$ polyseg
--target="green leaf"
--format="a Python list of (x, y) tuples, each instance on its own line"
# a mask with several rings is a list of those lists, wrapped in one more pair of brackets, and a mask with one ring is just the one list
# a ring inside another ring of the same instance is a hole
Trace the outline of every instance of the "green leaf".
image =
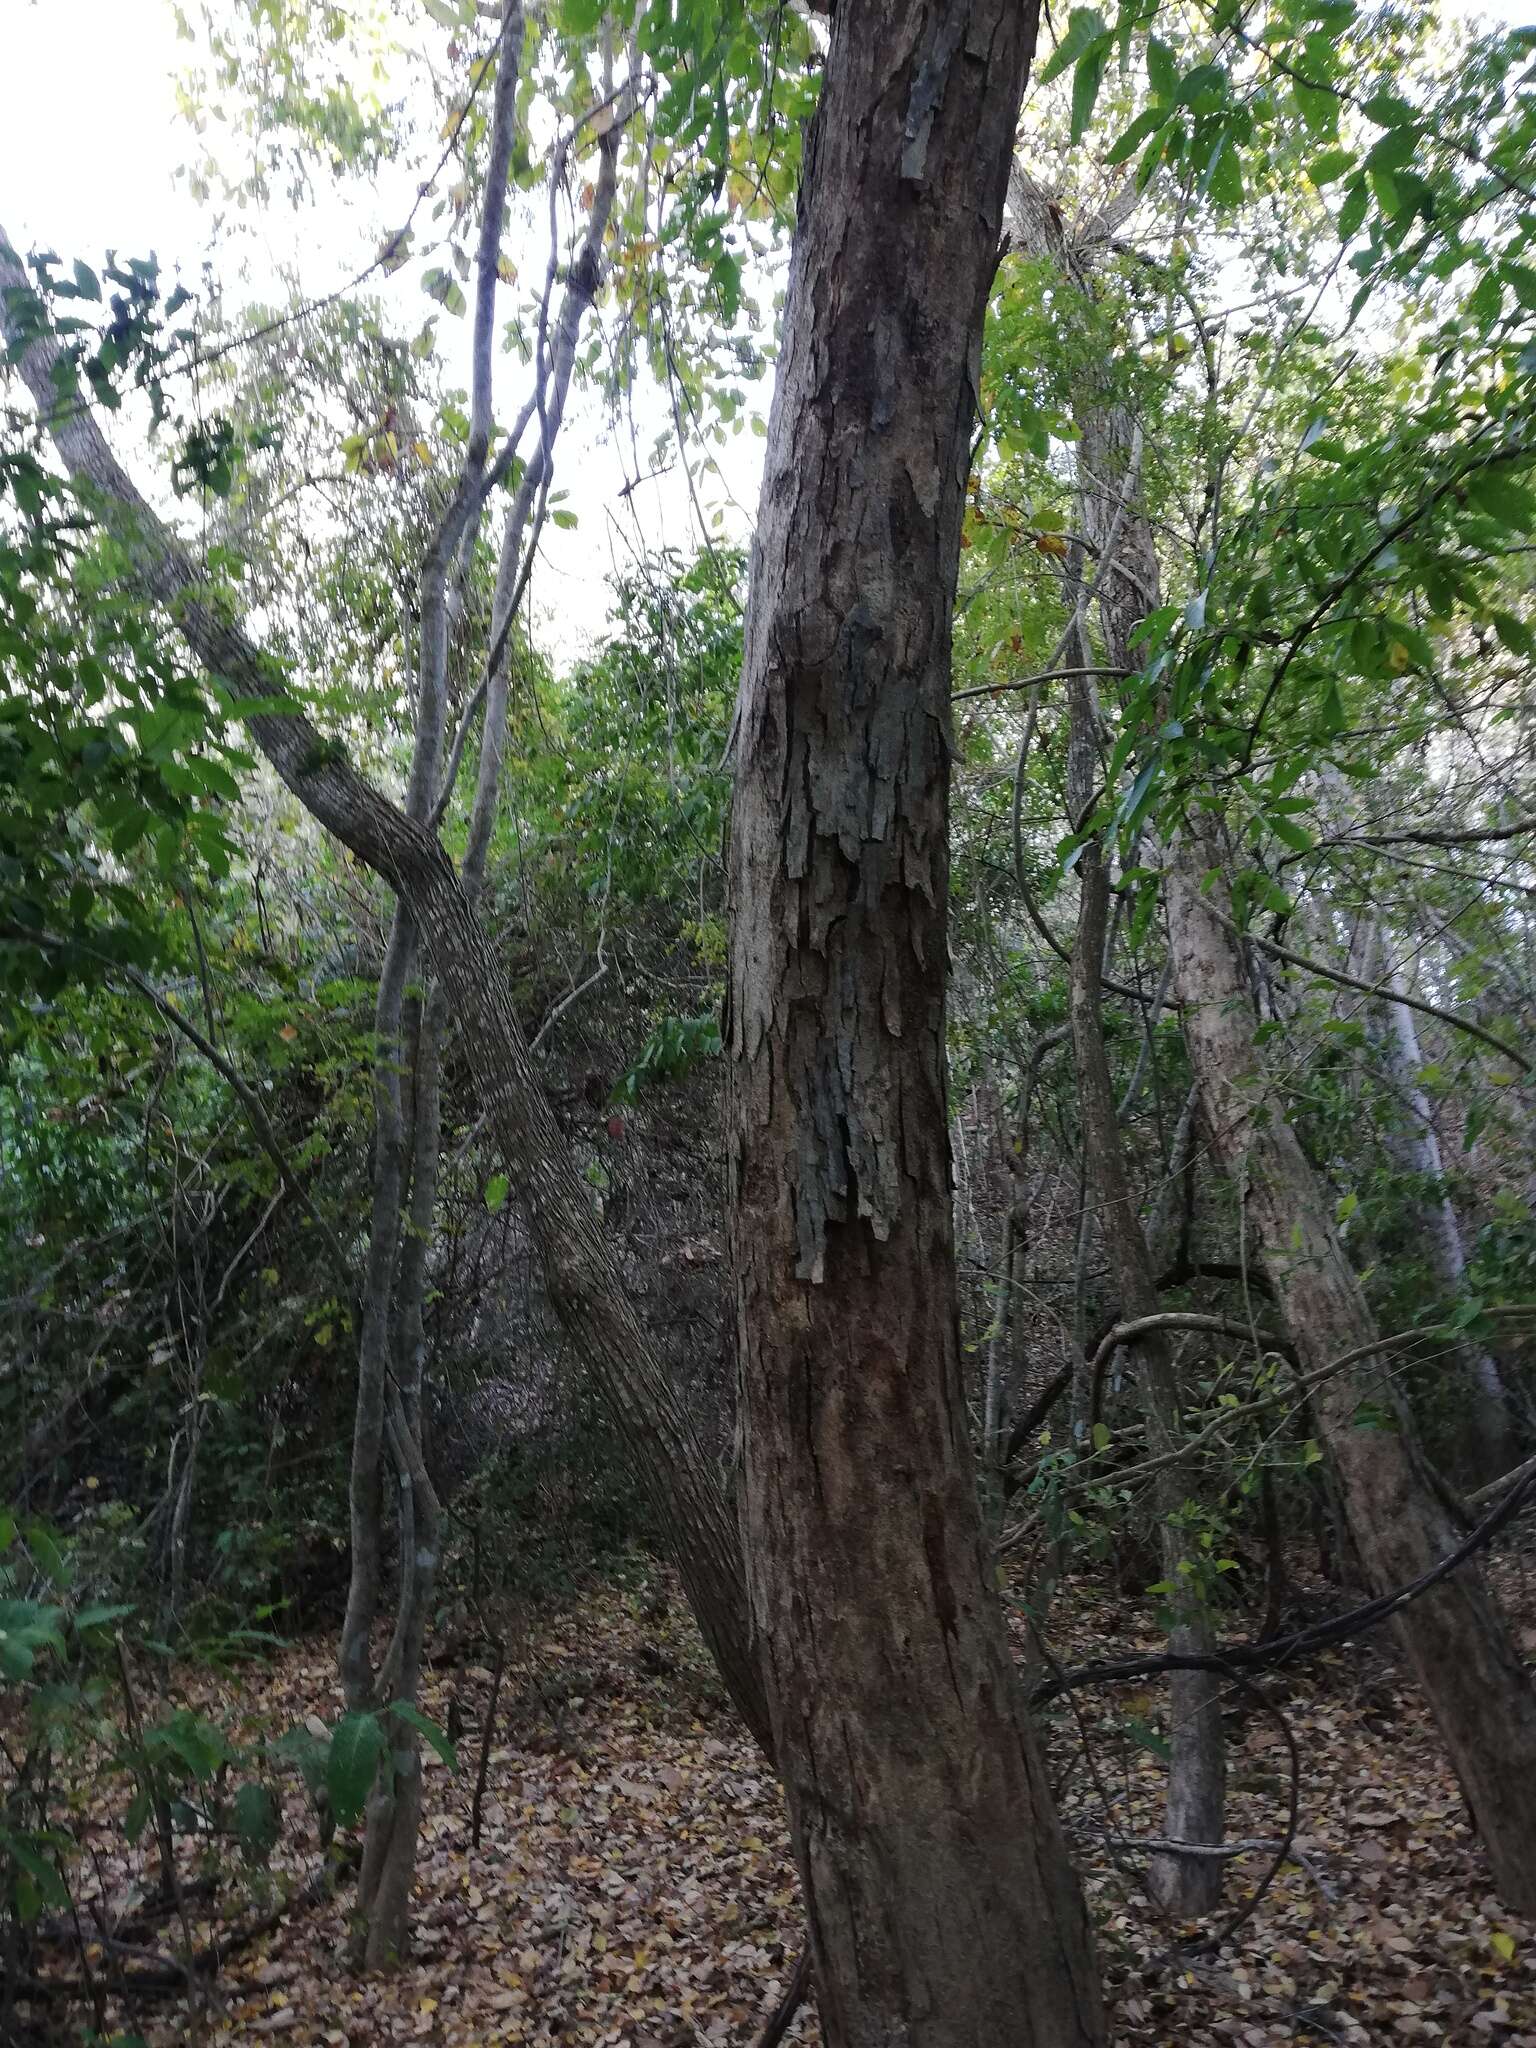
[(1507, 612), (1497, 611), (1493, 615), (1493, 623), (1498, 640), (1512, 653), (1525, 658), (1536, 654), (1536, 634), (1526, 622)]
[(1126, 160), (1146, 137), (1162, 126), (1166, 118), (1166, 109), (1151, 107), (1143, 111), (1118, 138), (1105, 159), (1107, 166), (1114, 167)]
[(1468, 296), (1465, 303), (1465, 312), (1481, 327), (1486, 328), (1497, 318), (1502, 308), (1503, 292), (1498, 275), (1491, 271), (1484, 275)]
[(1148, 41), (1146, 55), (1148, 79), (1154, 95), (1165, 103), (1172, 103), (1177, 99), (1179, 80), (1178, 70), (1171, 48), (1155, 35), (1151, 35)]
[(1357, 173), (1346, 193), (1339, 215), (1337, 225), (1340, 238), (1347, 242), (1357, 233), (1363, 222), (1369, 201), (1367, 187), (1363, 175)]
[(127, 1618), (136, 1611), (132, 1604), (95, 1604), (79, 1610), (71, 1616), (72, 1626), (80, 1633), (109, 1626), (116, 1621)]
[(1355, 160), (1352, 152), (1339, 146), (1323, 152), (1308, 165), (1307, 174), (1312, 183), (1319, 189), (1336, 182), (1350, 170)]
[(1412, 161), (1417, 145), (1416, 131), (1409, 128), (1398, 128), (1387, 131), (1369, 152), (1365, 160), (1368, 169), (1394, 171), (1404, 168)]
[(146, 1746), (179, 1759), (198, 1783), (207, 1782), (230, 1755), (222, 1736), (214, 1726), (185, 1710), (180, 1710), (161, 1726), (150, 1731)]
[(244, 1859), (252, 1866), (265, 1867), (280, 1834), (280, 1819), (276, 1802), (268, 1787), (258, 1781), (248, 1781), (238, 1789), (233, 1804), (234, 1825)]
[(1337, 134), (1338, 102), (1334, 95), (1320, 87), (1298, 83), (1294, 88), (1294, 95), (1306, 129), (1310, 134), (1327, 138)]
[(1135, 1744), (1165, 1763), (1171, 1760), (1172, 1752), (1168, 1741), (1156, 1732), (1143, 1717), (1131, 1717), (1126, 1724), (1127, 1733)]
[(1362, 109), (1376, 125), (1385, 128), (1416, 125), (1420, 118), (1417, 110), (1401, 97), (1386, 90), (1380, 90), (1362, 102)]
[(1238, 206), (1244, 198), (1244, 184), (1240, 161), (1231, 136), (1225, 133), (1220, 139), (1207, 166), (1201, 187), (1218, 205)]
[(1268, 822), (1275, 836), (1292, 851), (1301, 854), (1310, 851), (1315, 843), (1313, 835), (1288, 817), (1276, 815), (1270, 817)]
[(333, 1813), (340, 1824), (350, 1825), (361, 1816), (385, 1749), (384, 1733), (378, 1715), (368, 1712), (346, 1714), (332, 1733), (327, 1763), (326, 1784)]
[(57, 1590), (64, 1591), (70, 1582), (70, 1570), (51, 1531), (41, 1521), (33, 1521), (25, 1530), (25, 1539), (35, 1563)]
[(1071, 126), (1071, 139), (1073, 143), (1080, 141), (1091, 118), (1097, 100), (1109, 46), (1106, 40), (1090, 49), (1079, 62), (1073, 79)]
[(1040, 73), (1039, 81), (1043, 86), (1064, 73), (1095, 42), (1102, 39), (1107, 41), (1105, 21), (1099, 11), (1093, 8), (1075, 8), (1070, 14), (1067, 32)]
[(1513, 479), (1506, 468), (1491, 467), (1469, 473), (1463, 481), (1469, 501), (1480, 511), (1515, 531), (1528, 531), (1536, 522), (1536, 496)]
[(68, 1889), (53, 1862), (29, 1842), (10, 1830), (0, 1830), (0, 1845), (15, 1865), (32, 1879), (41, 1902), (57, 1909), (67, 1908), (69, 1901)]
[(461, 287), (451, 273), (439, 267), (433, 267), (424, 274), (422, 281), (423, 289), (454, 316), (462, 316), (467, 308), (467, 302)]
[(1227, 84), (1227, 73), (1221, 65), (1206, 63), (1196, 67), (1186, 74), (1180, 83), (1177, 96), (1178, 104), (1201, 111), (1213, 111), (1225, 95)]
[(499, 1213), (505, 1204), (509, 1190), (509, 1179), (505, 1173), (498, 1173), (490, 1177), (485, 1187), (484, 1198), (486, 1209), (493, 1214)]
[(421, 1735), (450, 1768), (456, 1771), (458, 1767), (456, 1748), (442, 1727), (423, 1713), (412, 1702), (396, 1701), (387, 1710), (390, 1715), (403, 1721)]

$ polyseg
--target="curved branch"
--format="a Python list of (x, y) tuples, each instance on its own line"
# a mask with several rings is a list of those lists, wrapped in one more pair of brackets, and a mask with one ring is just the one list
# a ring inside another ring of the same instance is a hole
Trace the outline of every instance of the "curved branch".
[(1459, 1545), (1417, 1579), (1326, 1621), (1265, 1642), (1231, 1645), (1209, 1655), (1169, 1652), (1106, 1660), (1062, 1672), (1037, 1684), (1031, 1694), (1031, 1704), (1038, 1707), (1083, 1685), (1135, 1679), (1181, 1670), (1208, 1670), (1220, 1674), (1269, 1669), (1349, 1639), (1375, 1627), (1427, 1593), (1490, 1543), (1536, 1492), (1536, 1471), (1533, 1467), (1501, 1503), (1491, 1510)]
[(1343, 986), (1389, 1004), (1398, 1004), (1417, 1011), (1478, 1040), (1516, 1064), (1525, 1074), (1536, 1074), (1536, 1063), (1503, 1038), (1470, 1020), (1385, 984), (1371, 983), (1313, 959), (1251, 930), (1244, 931), (1203, 894), (1196, 898), (1210, 916), (1236, 938), (1250, 941), (1272, 956), (1318, 978)]

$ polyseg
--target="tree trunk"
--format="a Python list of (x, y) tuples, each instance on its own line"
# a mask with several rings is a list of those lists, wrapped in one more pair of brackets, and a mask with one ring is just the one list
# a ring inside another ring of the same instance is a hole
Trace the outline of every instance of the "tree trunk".
[[(1404, 1002), (1389, 1003), (1383, 1049), (1387, 1070), (1408, 1119), (1404, 1128), (1391, 1133), (1387, 1142), (1405, 1170), (1419, 1177), (1424, 1189), (1413, 1205), (1428, 1265), (1450, 1303), (1465, 1295), (1466, 1259), (1459, 1221), (1444, 1182), (1443, 1158), (1429, 1103), (1418, 1077), (1423, 1064), (1413, 1012)], [(1463, 1439), (1466, 1460), (1476, 1483), (1485, 1483), (1512, 1467), (1518, 1455), (1509, 1401), (1495, 1360), (1480, 1344), (1464, 1336), (1456, 1346), (1452, 1365), (1462, 1382), (1465, 1401)], [(1402, 988), (1400, 971), (1392, 966), (1386, 980), (1395, 993)]]
[[(1071, 966), (1070, 1007), (1089, 1204), (1095, 1210), (1121, 1320), (1155, 1316), (1161, 1309), (1154, 1267), (1130, 1182), (1102, 1025), (1102, 985), (1111, 875), (1097, 836), (1083, 845), (1077, 865), (1082, 890)], [(1219, 1679), (1208, 1671), (1170, 1673), (1170, 1757), (1164, 1833), (1168, 1840), (1215, 1846), (1224, 1839), (1226, 1776)], [(1167, 1599), (1174, 1616), (1169, 1647), (1176, 1652), (1207, 1655), (1215, 1645), (1210, 1615), (1197, 1574), (1199, 1551), (1181, 1530), (1180, 1518), (1190, 1498), (1190, 1475), (1182, 1463), (1171, 1463), (1158, 1473), (1156, 1496), (1162, 1576), (1174, 1589)], [(1174, 1351), (1166, 1333), (1154, 1330), (1129, 1346), (1156, 1456), (1176, 1451), (1182, 1436), (1181, 1404)], [(1217, 1857), (1159, 1855), (1149, 1864), (1148, 1889), (1168, 1911), (1186, 1918), (1213, 1911), (1221, 1896), (1223, 1863)], [(1095, 797), (1097, 718), (1087, 677), (1074, 677), (1070, 694), (1072, 757), (1068, 780), (1074, 828)]]
[(998, 247), (1009, 157), (1036, 14), (1014, 0), (839, 0), (806, 160), (754, 556), (739, 718), (731, 855), (733, 922), (728, 1028), (732, 1244), (740, 1359), (747, 1584), (807, 1907), (823, 2028), (830, 2048), (1072, 2048), (1104, 2039), (1092, 1944), (985, 1562), (959, 1355), (945, 1069), (950, 635), (981, 330)]
[[(1178, 993), (1212, 1147), (1241, 1195), (1248, 1238), (1258, 1249), (1303, 1369), (1316, 1371), (1378, 1340), (1372, 1317), (1333, 1226), (1326, 1194), (1268, 1084), (1254, 1043), (1255, 1012), (1234, 940), (1201, 893), (1213, 869), (1209, 903), (1230, 915), (1218, 840), (1210, 823), (1196, 821), (1168, 883), (1168, 917)], [(1515, 1912), (1536, 1913), (1536, 1693), (1475, 1565), (1469, 1564), (1401, 1612), (1394, 1625), (1434, 1716), (1489, 1856), (1498, 1895)], [(1338, 1474), (1348, 1525), (1374, 1592), (1380, 1595), (1420, 1577), (1454, 1546), (1457, 1534), (1426, 1477), (1384, 1351), (1334, 1371), (1317, 1389), (1315, 1403), (1322, 1434)]]

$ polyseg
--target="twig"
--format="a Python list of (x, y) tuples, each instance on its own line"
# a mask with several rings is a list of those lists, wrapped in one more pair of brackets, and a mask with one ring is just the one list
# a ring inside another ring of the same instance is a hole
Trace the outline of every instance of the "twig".
[(1371, 983), (1299, 953), (1250, 929), (1246, 932), (1204, 895), (1196, 895), (1205, 911), (1235, 937), (1248, 940), (1273, 956), (1305, 972), (1383, 1001), (1412, 1009), (1479, 1040), (1515, 1063), (1527, 1074), (1536, 1073), (1536, 1063), (1505, 1040), (1472, 1021), (1386, 984)]
[(1100, 664), (1088, 666), (1053, 668), (1016, 680), (1001, 680), (952, 693), (951, 703), (1004, 692), (1030, 689), (1047, 682), (1085, 677), (1105, 676), (1124, 679), (1138, 673), (1134, 670)]
[(507, 1658), (506, 1638), (504, 1633), (498, 1640), (488, 1704), (482, 1730), (481, 1746), (472, 1805), (471, 1828), (472, 1848), (478, 1851), (481, 1845), (483, 1804), (487, 1783), (490, 1755), (498, 1707), (499, 1695)]
[(805, 1996), (810, 1978), (811, 1953), (808, 1941), (796, 1963), (780, 2002), (766, 2024), (757, 2042), (757, 2048), (778, 2048)]

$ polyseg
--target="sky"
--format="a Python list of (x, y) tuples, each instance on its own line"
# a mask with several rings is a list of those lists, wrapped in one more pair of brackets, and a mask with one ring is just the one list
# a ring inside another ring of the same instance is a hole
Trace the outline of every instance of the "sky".
[[(210, 214), (192, 200), (175, 175), (194, 143), (177, 112), (171, 77), (184, 58), (168, 0), (0, 0), (0, 225), (18, 247), (45, 246), (94, 262), (109, 248), (140, 256), (153, 249), (167, 272), (177, 266), (194, 286), (209, 246)], [(566, 661), (594, 645), (608, 612), (607, 577), (635, 544), (694, 550), (700, 534), (684, 478), (677, 470), (621, 499), (630, 461), (596, 399), (573, 394), (557, 455), (556, 480), (579, 519), (575, 530), (548, 529), (533, 588), (536, 628), (550, 655)], [(256, 289), (288, 265), (308, 292), (326, 292), (355, 274), (374, 252), (380, 219), (377, 202), (366, 210), (335, 205), (309, 212), (296, 236), (294, 216), (281, 210), (265, 222), (242, 219), (237, 245)], [(719, 454), (727, 491), (705, 478), (699, 483), (705, 518), (723, 514), (716, 537), (745, 540), (760, 473), (762, 440), (746, 431)], [(1450, 14), (1480, 13), (1508, 23), (1536, 19), (1536, 0), (1489, 0), (1475, 8), (1448, 0)], [(658, 393), (642, 404), (642, 449), (667, 417)], [(523, 395), (510, 376), (499, 386), (499, 409), (509, 413)], [(400, 308), (403, 328), (422, 317), (418, 296)], [(214, 250), (216, 270), (227, 273), (228, 257)]]
[[(211, 238), (212, 212), (192, 199), (176, 171), (196, 150), (196, 140), (177, 112), (172, 77), (188, 54), (176, 36), (169, 0), (0, 0), (0, 226), (18, 249), (53, 248), (69, 263), (77, 256), (96, 265), (107, 250), (159, 257), (164, 276), (179, 271), (195, 289), (206, 256), (226, 278), (237, 259), (248, 268), (243, 295), (230, 283), (230, 304), (295, 271), (305, 293), (321, 294), (352, 278), (371, 259), (390, 216), (380, 194), (359, 204), (328, 203), (305, 213), (299, 233), (293, 212), (279, 207), (265, 220), (243, 215), (222, 247)], [(617, 437), (601, 400), (573, 391), (557, 448), (555, 487), (578, 517), (575, 529), (547, 527), (532, 588), (537, 637), (557, 662), (573, 659), (597, 644), (609, 609), (608, 580), (633, 548), (671, 546), (688, 555), (699, 546), (699, 520), (679, 469), (620, 498), (634, 466), (627, 435)], [(747, 430), (717, 454), (725, 486), (700, 476), (699, 497), (713, 540), (746, 541), (760, 473), (763, 440)], [(662, 395), (651, 389), (635, 406), (642, 458), (668, 419)], [(528, 374), (508, 357), (498, 365), (497, 410), (506, 417), (521, 403)], [(430, 311), (411, 272), (399, 278), (400, 329), (410, 331)], [(444, 343), (467, 337), (468, 322), (442, 319)], [(530, 258), (542, 273), (543, 245)], [(467, 359), (457, 380), (468, 383)]]

